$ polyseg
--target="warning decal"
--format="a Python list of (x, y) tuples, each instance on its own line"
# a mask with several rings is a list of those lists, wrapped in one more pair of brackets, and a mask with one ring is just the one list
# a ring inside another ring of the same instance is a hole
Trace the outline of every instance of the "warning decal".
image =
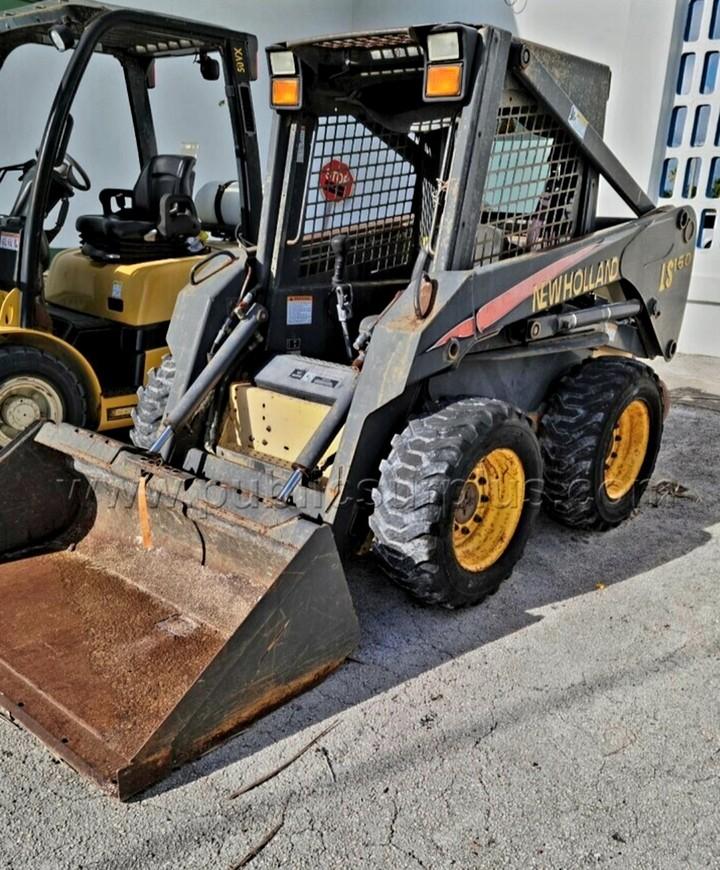
[(320, 172), (319, 185), (325, 199), (329, 202), (337, 202), (349, 198), (352, 194), (355, 181), (349, 166), (340, 160), (334, 159), (323, 166)]
[(289, 296), (287, 299), (287, 316), (286, 321), (288, 326), (312, 325), (313, 296), (307, 296)]
[(18, 251), (20, 244), (20, 235), (16, 233), (0, 233), (0, 250)]
[(580, 139), (584, 139), (589, 125), (589, 121), (575, 105), (572, 105), (570, 113), (568, 118), (568, 122), (571, 127), (579, 137)]

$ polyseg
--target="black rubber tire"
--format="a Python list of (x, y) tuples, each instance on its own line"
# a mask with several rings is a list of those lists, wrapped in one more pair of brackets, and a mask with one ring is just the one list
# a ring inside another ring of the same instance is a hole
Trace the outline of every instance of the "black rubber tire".
[[(547, 410), (541, 420), (541, 443), (545, 465), (545, 508), (552, 517), (565, 525), (587, 529), (604, 530), (618, 525), (629, 517), (638, 504), (652, 475), (662, 439), (663, 425), (663, 402), (659, 380), (652, 369), (636, 360), (618, 357), (601, 357), (587, 361), (561, 378), (550, 398)], [(609, 498), (604, 486), (605, 466), (615, 424), (623, 410), (635, 399), (644, 400), (650, 413), (650, 435), (646, 456), (635, 484), (625, 497), (614, 500)]]
[(176, 372), (176, 366), (173, 356), (169, 354), (162, 359), (160, 366), (149, 371), (146, 386), (139, 388), (137, 392), (138, 400), (136, 407), (132, 413), (133, 426), (130, 432), (130, 439), (135, 446), (147, 450), (154, 444), (162, 430), (162, 423), (167, 407)]
[[(475, 398), (464, 398), (410, 421), (405, 430), (393, 438), (391, 454), (381, 464), (378, 486), (373, 493), (374, 511), (370, 518), (370, 526), (374, 536), (373, 550), (388, 575), (416, 599), (424, 603), (454, 608), (476, 604), (496, 591), (521, 557), (539, 511), (542, 499), (542, 460), (539, 444), (527, 418), (504, 402)], [(498, 447), (507, 447), (514, 450), (522, 462), (527, 480), (524, 506), (517, 529), (505, 551), (495, 563), (484, 571), (470, 572), (458, 564), (452, 544), (453, 514), (460, 491), (475, 465), (482, 457)]]
[(0, 348), (0, 385), (15, 377), (32, 376), (44, 380), (55, 390), (62, 402), (62, 420), (77, 426), (85, 426), (88, 422), (88, 405), (86, 391), (78, 377), (69, 366), (52, 354), (37, 348), (19, 345), (5, 345)]

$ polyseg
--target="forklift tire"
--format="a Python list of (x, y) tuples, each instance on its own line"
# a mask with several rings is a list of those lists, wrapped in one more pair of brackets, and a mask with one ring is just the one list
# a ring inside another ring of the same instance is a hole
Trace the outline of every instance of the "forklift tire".
[(132, 413), (133, 426), (130, 433), (130, 439), (135, 446), (147, 450), (154, 444), (162, 430), (162, 423), (167, 407), (176, 372), (176, 366), (173, 356), (168, 354), (162, 359), (160, 367), (149, 370), (146, 385), (137, 390), (138, 402)]
[(453, 608), (476, 604), (497, 590), (522, 555), (541, 505), (543, 472), (540, 446), (527, 418), (512, 407), (500, 401), (466, 397), (426, 415), (411, 420), (405, 430), (393, 438), (390, 456), (381, 463), (379, 485), (373, 493), (375, 508), (369, 522), (375, 537), (373, 549), (385, 570), (394, 581), (421, 602)]
[(0, 448), (8, 443), (36, 420), (45, 419), (55, 422), (65, 421), (78, 426), (85, 426), (87, 422), (87, 394), (75, 373), (62, 361), (50, 353), (33, 347), (17, 345), (0, 346)]
[(541, 443), (545, 465), (545, 507), (551, 516), (565, 525), (587, 529), (603, 530), (616, 526), (628, 518), (636, 507), (650, 480), (661, 443), (663, 428), (663, 402), (659, 380), (651, 368), (632, 359), (616, 357), (600, 357), (586, 362), (563, 377), (552, 395), (541, 423)]

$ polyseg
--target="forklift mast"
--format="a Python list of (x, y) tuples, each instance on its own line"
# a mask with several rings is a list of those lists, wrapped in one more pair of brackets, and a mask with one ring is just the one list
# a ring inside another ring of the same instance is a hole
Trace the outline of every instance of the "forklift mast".
[(257, 39), (252, 35), (206, 24), (138, 10), (114, 8), (89, 0), (32, 4), (2, 18), (0, 22), (0, 66), (14, 48), (29, 43), (52, 45), (63, 50), (73, 48), (51, 107), (39, 150), (36, 171), (21, 239), (16, 281), (22, 292), (22, 326), (28, 328), (33, 325), (36, 298), (42, 291), (42, 278), (37, 267), (41, 252), (43, 226), (53, 169), (70, 130), (72, 104), (93, 53), (101, 52), (115, 56), (123, 66), (141, 167), (158, 152), (148, 90), (152, 85), (152, 63), (156, 58), (191, 55), (203, 58), (209, 52), (218, 52), (221, 56), (234, 141), (238, 178), (243, 199), (241, 211), (246, 234), (253, 240), (257, 237), (261, 195), (260, 173), (255, 122), (249, 88), (257, 73)]

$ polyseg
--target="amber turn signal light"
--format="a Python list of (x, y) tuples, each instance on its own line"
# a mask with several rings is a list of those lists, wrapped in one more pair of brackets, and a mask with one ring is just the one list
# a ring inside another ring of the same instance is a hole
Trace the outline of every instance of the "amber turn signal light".
[(429, 66), (426, 73), (425, 96), (429, 98), (458, 97), (462, 92), (462, 64), (457, 62), (452, 64), (437, 64)]
[(297, 76), (290, 78), (272, 78), (271, 101), (273, 107), (290, 108), (296, 108), (300, 106), (300, 80)]

